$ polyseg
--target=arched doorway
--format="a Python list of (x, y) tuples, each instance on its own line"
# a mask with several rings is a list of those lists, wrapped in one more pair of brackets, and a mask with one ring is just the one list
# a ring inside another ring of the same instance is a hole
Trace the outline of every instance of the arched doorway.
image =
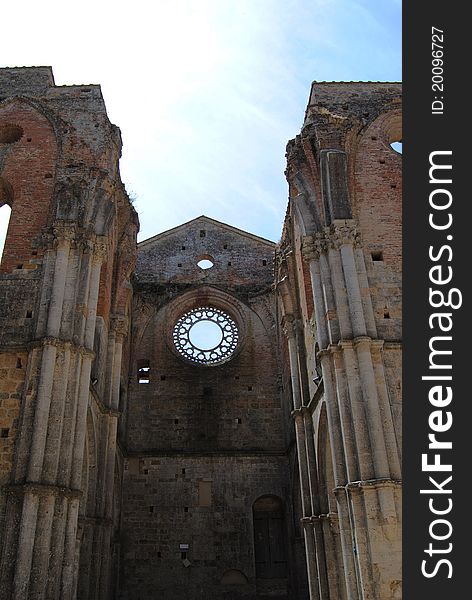
[(262, 496), (253, 504), (253, 513), (256, 579), (282, 579), (287, 577), (287, 565), (284, 510), (282, 500), (275, 496)]

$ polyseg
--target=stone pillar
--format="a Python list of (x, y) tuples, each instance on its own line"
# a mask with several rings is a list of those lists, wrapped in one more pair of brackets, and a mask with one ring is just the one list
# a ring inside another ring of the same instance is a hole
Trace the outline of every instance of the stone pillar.
[[(100, 278), (101, 265), (107, 254), (107, 245), (105, 240), (98, 239), (95, 244), (94, 252), (91, 262), (91, 266), (87, 304), (87, 317), (83, 333), (83, 345), (80, 349), (77, 392), (76, 398), (72, 433), (71, 458), (69, 486), (73, 490), (80, 490), (86, 430), (86, 422), (87, 410), (90, 392), (90, 378), (93, 355), (93, 347)], [(74, 581), (76, 550), (76, 538), (78, 519), (79, 500), (74, 498), (69, 503), (65, 533), (64, 548), (64, 562), (61, 587), (63, 598), (71, 598), (75, 594)]]
[(314, 440), (313, 418), (311, 412), (306, 406), (301, 407), (305, 432), (309, 482), (310, 486), (312, 513), (311, 520), (315, 544), (320, 596), (321, 600), (329, 598), (329, 592), (325, 549), (324, 538), (321, 523), (319, 517), (321, 513), (320, 507), (318, 477), (318, 472)]
[[(333, 457), (333, 471), (336, 489), (345, 487), (347, 480), (347, 473), (342, 431), (341, 422), (333, 377), (333, 369), (331, 359), (331, 354), (329, 350), (321, 350), (319, 354), (321, 360), (326, 407), (328, 426), (328, 431)], [(353, 549), (353, 533), (351, 527), (350, 509), (347, 494), (336, 493), (336, 503), (339, 520), (340, 537), (341, 543), (346, 591), (348, 600), (361, 600), (359, 593)]]
[(111, 354), (109, 361), (109, 371), (108, 376), (109, 380), (106, 387), (110, 392), (108, 397), (109, 409), (105, 417), (107, 432), (105, 444), (105, 459), (103, 463), (103, 485), (99, 502), (102, 532), (101, 545), (101, 552), (104, 558), (100, 570), (100, 596), (104, 598), (108, 597), (110, 586), (110, 573), (111, 563), (109, 557), (111, 550), (111, 544), (113, 509), (114, 479), (115, 470), (119, 399), (120, 393), (123, 341), (128, 332), (128, 319), (122, 315), (113, 315), (111, 321), (111, 329), (109, 339), (109, 350)]
[[(30, 369), (25, 387), (26, 393), (21, 435), (17, 450), (10, 497), (13, 508), (20, 509), (18, 535), (15, 534), (15, 519), (11, 520), (6, 536), (15, 551), (5, 550), (4, 556), (10, 555), (14, 574), (8, 569), (3, 570), (0, 597), (17, 600), (36, 599), (57, 599), (72, 600), (74, 593), (74, 576), (77, 556), (76, 533), (82, 469), (84, 439), (81, 433), (89, 396), (90, 372), (101, 261), (105, 253), (105, 246), (99, 243), (93, 262), (88, 252), (90, 244), (77, 243), (75, 239), (75, 227), (58, 223), (54, 231), (56, 237), (52, 245), (57, 249), (53, 269), (49, 268), (51, 279), (43, 279), (42, 302), (37, 331), (43, 338), (34, 343), (28, 363), (39, 366), (39, 376), (34, 368)], [(87, 299), (79, 304), (86, 321), (74, 318), (76, 299)], [(53, 264), (51, 252), (48, 256), (48, 266)], [(82, 444), (82, 455), (76, 448)]]
[(307, 445), (305, 427), (302, 411), (302, 395), (299, 372), (299, 366), (296, 333), (296, 324), (293, 315), (284, 316), (284, 331), (288, 342), (290, 370), (292, 387), (293, 413), (298, 460), (303, 517), (302, 524), (304, 535), (310, 600), (320, 600), (319, 579), (317, 564), (313, 527), (311, 516), (313, 512), (311, 501), (309, 472), (307, 456)]
[[(47, 578), (43, 575), (48, 572), (50, 555), (50, 538), (56, 498), (58, 491), (56, 487), (45, 483), (55, 483), (47, 475), (47, 461), (50, 454), (47, 450), (47, 440), (53, 440), (54, 436), (49, 430), (51, 422), (51, 411), (58, 393), (57, 376), (68, 379), (68, 344), (59, 338), (64, 307), (66, 282), (71, 263), (70, 259), (75, 235), (75, 226), (59, 222), (55, 226), (52, 249), (48, 254), (50, 280), (43, 279), (42, 301), (43, 321), (38, 320), (38, 331), (42, 331), (44, 337), (33, 349), (29, 359), (33, 363), (40, 364), (39, 375), (36, 385), (35, 372), (29, 372), (25, 388), (35, 390), (35, 403), (32, 396), (26, 399), (21, 434), (16, 456), (13, 479), (17, 484), (15, 492), (22, 507), (17, 538), (14, 542), (16, 549), (15, 569), (10, 597), (18, 600), (30, 597), (43, 598), (46, 591)], [(9, 590), (9, 582), (3, 581), (1, 586)], [(59, 394), (63, 390), (59, 384)], [(13, 522), (9, 527), (15, 527)]]
[[(386, 594), (388, 574), (373, 572), (371, 565), (383, 560), (378, 539), (383, 523), (399, 523), (395, 482), (400, 476), (399, 456), (384, 373), (381, 352), (382, 341), (373, 339), (376, 329), (364, 260), (359, 247), (359, 238), (353, 220), (336, 220), (321, 232), (304, 239), (304, 256), (309, 263), (317, 318), (325, 311), (325, 315), (335, 314), (339, 323), (339, 338), (333, 335), (334, 331), (328, 326), (328, 337), (323, 327), (317, 327), (322, 367), (329, 428), (335, 468), (336, 495), (348, 597), (352, 597), (358, 580), (359, 598), (390, 598)], [(330, 287), (333, 291), (334, 308), (326, 306)], [(400, 535), (390, 530), (384, 534), (386, 539)], [(339, 467), (343, 460), (345, 472), (342, 478)], [(349, 535), (355, 552), (349, 550)], [(382, 482), (392, 482), (392, 486)]]

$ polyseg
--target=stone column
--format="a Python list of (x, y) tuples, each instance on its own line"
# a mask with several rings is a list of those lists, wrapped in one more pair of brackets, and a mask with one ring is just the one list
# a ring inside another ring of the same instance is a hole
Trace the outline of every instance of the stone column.
[[(75, 237), (75, 226), (57, 221), (52, 240), (52, 246), (54, 250), (54, 265), (52, 260), (53, 252), (48, 253), (50, 280), (44, 280), (42, 294), (43, 326), (38, 319), (38, 331), (42, 331), (43, 337), (39, 346), (42, 350), (34, 348), (35, 359), (41, 364), (36, 390), (36, 402), (26, 402), (22, 426), (24, 430), (18, 447), (13, 480), (19, 483), (16, 492), (23, 498), (18, 537), (15, 541), (17, 547), (14, 578), (11, 597), (18, 600), (32, 596), (43, 599), (45, 593), (47, 580), (44, 576), (48, 571), (50, 555), (49, 551), (51, 530), (57, 491), (54, 486), (46, 485), (47, 477), (44, 471), (46, 459), (46, 444), (51, 417), (50, 412), (57, 390), (54, 385), (56, 375), (67, 378), (68, 361), (67, 344), (59, 338), (64, 307), (65, 286), (69, 269), (72, 243)], [(24, 389), (35, 388), (34, 375), (30, 372)], [(20, 483), (22, 479), (20, 473), (25, 473), (26, 485)]]
[(32, 482), (41, 480), (41, 476), (48, 425), (57, 350), (56, 349), (56, 340), (60, 331), (65, 287), (71, 242), (75, 233), (75, 229), (66, 227), (55, 230), (57, 242), (55, 268), (46, 330), (47, 336), (44, 340), (40, 379), (38, 384), (36, 405), (30, 449), (30, 459), (28, 469), (27, 480)]
[(305, 432), (309, 482), (310, 486), (312, 511), (311, 521), (313, 529), (314, 539), (315, 544), (320, 596), (321, 600), (329, 598), (329, 592), (324, 538), (321, 523), (319, 517), (321, 513), (320, 506), (317, 463), (314, 442), (314, 437), (313, 418), (311, 412), (306, 406), (301, 407)]
[[(323, 373), (324, 393), (327, 412), (328, 430), (333, 459), (333, 472), (336, 486), (345, 485), (348, 479), (348, 475), (356, 473), (356, 452), (353, 437), (353, 428), (345, 385), (337, 378), (331, 350), (339, 340), (341, 335), (350, 335), (352, 331), (347, 304), (347, 297), (342, 276), (341, 260), (338, 253), (330, 248), (324, 231), (303, 239), (303, 255), (309, 266), (317, 328), (317, 341), (320, 349), (319, 356)], [(336, 495), (346, 591), (349, 600), (359, 600), (358, 589), (354, 558), (352, 552), (352, 536), (349, 504), (346, 496)], [(346, 450), (345, 439), (349, 442)], [(321, 532), (321, 524), (318, 517)]]
[[(382, 482), (394, 482), (399, 478), (400, 468), (392, 417), (379, 346), (382, 342), (371, 337), (377, 335), (364, 260), (360, 253), (358, 233), (352, 219), (335, 220), (324, 231), (304, 239), (304, 255), (309, 262), (317, 317), (325, 310), (325, 315), (335, 314), (339, 323), (339, 337), (328, 327), (329, 344), (320, 352), (333, 458), (337, 468), (344, 459), (345, 477), (340, 477), (335, 467), (336, 495), (348, 597), (352, 596), (357, 580), (360, 598), (384, 598), (388, 574), (374, 574), (371, 564), (382, 560), (378, 539), (384, 523), (397, 523), (398, 504), (395, 485), (387, 485)], [(333, 292), (334, 307), (327, 308), (326, 301), (330, 285)], [(318, 340), (327, 340), (321, 326)], [(386, 539), (396, 535), (393, 530), (384, 533)], [(349, 535), (355, 552), (349, 550)], [(322, 298), (315, 299), (322, 292)]]
[[(343, 489), (347, 482), (347, 474), (341, 422), (334, 381), (331, 353), (329, 349), (319, 351), (322, 368), (328, 427), (328, 431), (333, 457), (333, 472), (336, 489)], [(338, 515), (346, 591), (348, 600), (361, 600), (358, 587), (355, 562), (353, 554), (353, 533), (351, 528), (350, 507), (346, 493), (335, 493)]]
[(293, 413), (298, 459), (303, 518), (302, 525), (304, 533), (310, 600), (320, 600), (319, 583), (313, 525), (311, 519), (312, 511), (308, 465), (306, 449), (306, 436), (302, 409), (302, 395), (300, 382), (295, 320), (292, 315), (284, 316), (284, 332), (287, 338), (289, 351), (289, 358), (292, 389)]
[[(73, 438), (71, 451), (70, 486), (71, 490), (80, 490), (86, 430), (86, 422), (87, 410), (90, 392), (90, 378), (93, 355), (93, 347), (100, 278), (101, 265), (107, 254), (107, 245), (106, 240), (98, 239), (95, 244), (94, 252), (92, 260), (87, 303), (87, 317), (84, 329), (83, 345), (80, 349), (80, 369), (78, 377), (75, 417), (73, 423)], [(76, 551), (76, 537), (78, 518), (79, 500), (74, 498), (69, 502), (64, 544), (64, 553), (61, 589), (63, 598), (68, 599), (75, 593), (74, 586), (74, 575)]]
[(122, 358), (123, 341), (128, 332), (128, 319), (122, 315), (114, 315), (111, 320), (112, 338), (114, 342), (114, 348), (109, 387), (111, 391), (110, 408), (105, 418), (107, 430), (106, 447), (103, 478), (104, 484), (102, 492), (101, 514), (103, 518), (103, 529), (102, 552), (104, 559), (100, 572), (100, 593), (103, 598), (108, 597), (110, 578), (110, 560), (113, 510), (114, 479), (116, 455), (117, 431), (118, 424)]

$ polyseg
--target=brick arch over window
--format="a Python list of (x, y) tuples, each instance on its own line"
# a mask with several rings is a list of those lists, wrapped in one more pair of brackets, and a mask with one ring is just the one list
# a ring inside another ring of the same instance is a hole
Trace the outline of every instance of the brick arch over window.
[(401, 126), (402, 112), (399, 107), (394, 107), (374, 119), (356, 138), (350, 161), (351, 192), (353, 215), (362, 234), (363, 248), (383, 250), (384, 260), (401, 273), (402, 207), (402, 156), (391, 147), (391, 142), (402, 140), (402, 130)]
[[(0, 131), (6, 135), (0, 135), (0, 204), (7, 203), (11, 205), (12, 209), (2, 262), (0, 266), (0, 272), (9, 272), (20, 264), (27, 265), (31, 259), (37, 260), (42, 250), (37, 249), (39, 235), (47, 224), (53, 212), (53, 195), (57, 156), (58, 152), (55, 132), (52, 123), (40, 110), (25, 100), (18, 99), (0, 105)], [(36, 264), (32, 261), (31, 268)]]

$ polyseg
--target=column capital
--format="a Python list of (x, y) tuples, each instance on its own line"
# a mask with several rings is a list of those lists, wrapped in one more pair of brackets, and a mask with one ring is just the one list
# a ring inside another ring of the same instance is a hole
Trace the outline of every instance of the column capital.
[(84, 253), (89, 254), (93, 254), (95, 248), (95, 244), (93, 239), (84, 235), (82, 235), (77, 239), (77, 243)]
[(94, 243), (94, 249), (93, 251), (94, 255), (94, 259), (98, 262), (103, 263), (108, 258), (109, 250), (108, 243), (108, 239), (104, 236), (98, 236)]
[(123, 338), (127, 336), (128, 332), (129, 325), (129, 321), (127, 317), (123, 315), (113, 314), (111, 320), (111, 330), (115, 332), (115, 335)]
[(75, 223), (71, 223), (63, 221), (56, 221), (53, 226), (52, 230), (53, 236), (53, 246), (57, 248), (59, 246), (64, 245), (68, 245), (75, 240), (76, 236), (76, 227)]
[(300, 520), (301, 525), (305, 528), (308, 528), (313, 527), (313, 523), (312, 518), (311, 516), (305, 516), (307, 517), (302, 517)]
[(282, 322), (282, 328), (284, 333), (287, 338), (291, 339), (295, 339), (296, 335), (296, 317), (292, 314), (284, 315)]
[(326, 236), (331, 248), (338, 249), (344, 245), (351, 245), (357, 248), (360, 244), (360, 235), (357, 229), (357, 225), (353, 219), (348, 219), (344, 220), (334, 220), (326, 231)]
[(327, 230), (319, 231), (312, 235), (303, 238), (302, 247), (302, 253), (305, 259), (309, 261), (312, 260), (318, 260), (321, 254), (326, 253), (329, 247), (329, 236)]
[(302, 418), (306, 415), (307, 415), (311, 418), (313, 417), (312, 416), (311, 412), (307, 406), (299, 406), (301, 407), (292, 410), (291, 413), (292, 418), (296, 419), (297, 418)]
[(319, 259), (319, 250), (317, 245), (315, 241), (315, 235), (310, 235), (304, 237), (302, 241), (302, 254), (305, 260), (308, 262)]

